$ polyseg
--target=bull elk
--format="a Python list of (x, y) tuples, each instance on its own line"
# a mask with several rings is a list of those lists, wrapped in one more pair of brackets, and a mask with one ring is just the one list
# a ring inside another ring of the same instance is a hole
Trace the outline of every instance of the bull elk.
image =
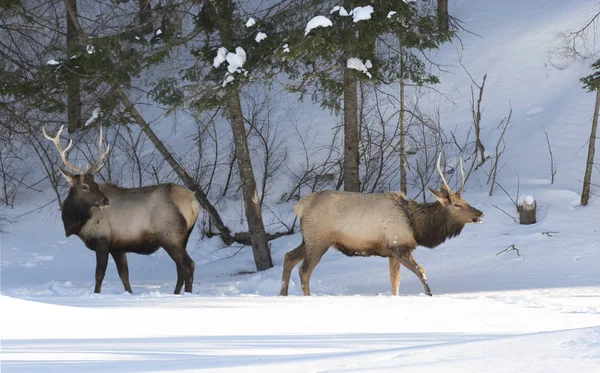
[(360, 193), (333, 191), (316, 192), (300, 200), (294, 207), (296, 215), (300, 218), (303, 241), (298, 247), (285, 255), (280, 295), (287, 296), (291, 271), (299, 262), (303, 261), (299, 271), (303, 295), (310, 295), (309, 283), (312, 272), (331, 245), (347, 256), (377, 256), (389, 258), (390, 278), (393, 295), (398, 295), (400, 279), (400, 263), (411, 271), (420, 279), (426, 295), (432, 295), (423, 269), (411, 255), (418, 245), (433, 248), (439, 245), (449, 238), (459, 235), (467, 222), (480, 223), (484, 214), (471, 206), (461, 197), (465, 180), (461, 160), (462, 185), (456, 193), (452, 192), (440, 168), (441, 153), (436, 166), (444, 184), (439, 191), (428, 188), (438, 201), (431, 203), (419, 203), (409, 199), (401, 192), (378, 193)]
[(62, 207), (62, 218), (66, 236), (77, 235), (87, 247), (96, 252), (95, 293), (100, 293), (107, 266), (109, 253), (113, 258), (120, 278), (126, 291), (132, 293), (129, 276), (126, 252), (149, 255), (163, 247), (176, 264), (177, 272), (177, 280), (174, 293), (179, 294), (185, 282), (185, 292), (192, 292), (192, 287), (195, 264), (186, 251), (187, 242), (199, 214), (200, 206), (193, 192), (181, 186), (173, 184), (162, 184), (138, 188), (123, 188), (110, 183), (96, 183), (93, 176), (103, 167), (102, 160), (108, 153), (109, 147), (103, 152), (102, 126), (100, 127), (99, 150), (99, 157), (87, 171), (76, 167), (67, 160), (67, 153), (73, 144), (72, 140), (64, 151), (60, 143), (62, 126), (55, 137), (49, 137), (43, 127), (43, 135), (55, 145), (65, 166), (70, 169), (72, 173), (61, 167), (58, 168), (71, 187)]

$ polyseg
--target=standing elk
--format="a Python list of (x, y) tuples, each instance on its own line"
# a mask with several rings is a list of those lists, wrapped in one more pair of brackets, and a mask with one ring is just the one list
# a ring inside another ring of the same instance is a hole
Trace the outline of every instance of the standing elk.
[(481, 223), (484, 213), (470, 206), (461, 196), (465, 180), (461, 160), (462, 185), (456, 193), (452, 192), (440, 168), (441, 153), (436, 165), (443, 182), (440, 191), (428, 188), (438, 201), (431, 203), (419, 203), (409, 199), (401, 192), (377, 193), (360, 193), (333, 191), (325, 191), (314, 193), (300, 200), (294, 207), (296, 215), (300, 218), (303, 241), (297, 248), (285, 254), (280, 295), (287, 296), (291, 271), (300, 261), (304, 261), (299, 270), (303, 295), (310, 295), (309, 283), (312, 272), (331, 245), (347, 256), (377, 256), (389, 258), (390, 278), (393, 296), (398, 295), (400, 280), (400, 263), (411, 271), (420, 279), (427, 295), (432, 295), (423, 269), (411, 255), (418, 245), (433, 248), (447, 240), (460, 234), (466, 223)]
[(124, 188), (108, 183), (96, 183), (93, 176), (104, 166), (100, 163), (108, 153), (109, 147), (103, 152), (102, 126), (100, 127), (99, 150), (99, 157), (91, 167), (86, 171), (76, 167), (67, 160), (67, 153), (73, 145), (72, 140), (64, 151), (60, 143), (61, 127), (54, 139), (48, 135), (43, 127), (43, 133), (46, 138), (54, 143), (64, 163), (74, 174), (60, 167), (60, 171), (70, 185), (70, 191), (62, 206), (62, 215), (66, 236), (77, 235), (87, 247), (96, 252), (95, 293), (100, 293), (107, 266), (109, 252), (114, 259), (119, 276), (127, 292), (132, 293), (129, 276), (126, 252), (149, 255), (163, 247), (176, 264), (177, 272), (177, 281), (174, 293), (179, 294), (185, 282), (185, 292), (192, 292), (193, 279), (195, 264), (186, 251), (187, 242), (199, 214), (200, 206), (193, 192), (181, 186), (173, 184), (162, 184), (137, 188)]

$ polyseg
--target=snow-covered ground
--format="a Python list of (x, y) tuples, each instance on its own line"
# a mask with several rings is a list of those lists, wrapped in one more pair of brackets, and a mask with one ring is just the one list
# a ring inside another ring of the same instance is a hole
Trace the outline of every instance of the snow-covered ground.
[[(600, 372), (600, 204), (596, 196), (586, 208), (578, 206), (594, 97), (582, 90), (578, 78), (589, 73), (585, 65), (574, 64), (559, 70), (550, 55), (558, 31), (581, 26), (598, 7), (597, 1), (500, 1), (450, 0), (450, 11), (483, 38), (462, 32), (462, 62), (477, 80), (488, 72), (484, 101), (484, 141), (491, 150), (496, 137), (496, 126), (512, 104), (514, 124), (507, 133), (506, 165), (499, 176), (500, 183), (514, 194), (518, 172), (522, 195), (531, 195), (538, 204), (538, 224), (521, 227), (494, 206), (516, 215), (509, 199), (499, 191), (489, 198), (483, 174), (471, 180), (464, 196), (473, 206), (485, 212), (484, 224), (467, 226), (461, 235), (433, 250), (418, 248), (414, 256), (425, 269), (434, 297), (425, 297), (418, 279), (403, 268), (399, 297), (391, 297), (386, 258), (350, 258), (330, 249), (316, 269), (311, 282), (312, 298), (301, 297), (297, 269), (293, 273), (289, 298), (278, 297), (283, 255), (300, 244), (299, 234), (272, 241), (274, 268), (256, 274), (250, 248), (222, 247), (218, 239), (201, 240), (196, 229), (187, 248), (197, 265), (193, 295), (171, 296), (176, 277), (175, 266), (164, 250), (150, 256), (128, 255), (133, 295), (125, 294), (111, 259), (101, 295), (92, 295), (95, 257), (75, 236), (66, 240), (56, 205), (32, 212), (52, 199), (51, 193), (26, 195), (7, 216), (16, 223), (0, 236), (0, 327), (2, 372), (180, 372), (201, 370), (271, 372), (387, 372)], [(452, 67), (438, 88), (454, 102), (442, 106), (443, 123), (452, 128), (469, 127), (470, 80), (457, 64), (457, 43), (435, 53), (435, 59)], [(551, 184), (545, 130), (549, 133), (557, 165), (556, 183)], [(499, 253), (513, 244), (518, 249)], [(289, 204), (277, 208), (292, 211)]]

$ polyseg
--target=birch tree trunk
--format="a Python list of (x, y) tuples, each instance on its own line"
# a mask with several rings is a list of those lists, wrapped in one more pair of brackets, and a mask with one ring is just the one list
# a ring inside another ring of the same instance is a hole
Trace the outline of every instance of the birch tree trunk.
[(588, 204), (590, 193), (591, 179), (594, 161), (595, 151), (595, 142), (597, 134), (598, 117), (600, 108), (600, 90), (597, 91), (594, 114), (593, 116), (591, 134), (590, 133), (588, 153), (583, 185), (583, 189), (581, 199), (581, 205), (585, 206)]

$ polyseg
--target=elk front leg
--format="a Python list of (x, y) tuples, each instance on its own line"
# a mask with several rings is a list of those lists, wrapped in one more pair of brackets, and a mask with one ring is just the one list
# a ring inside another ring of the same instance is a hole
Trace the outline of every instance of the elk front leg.
[(392, 290), (392, 294), (393, 296), (397, 296), (399, 291), (400, 279), (400, 261), (392, 257), (389, 257), (390, 278)]
[(125, 252), (121, 251), (111, 251), (111, 256), (112, 256), (117, 268), (118, 274), (124, 286), (125, 291), (132, 293), (131, 284), (130, 286), (129, 278), (128, 265), (126, 256)]
[(97, 264), (96, 262), (95, 281), (95, 286), (94, 293), (100, 293), (108, 262), (108, 258), (109, 252), (108, 247), (97, 247), (95, 251), (96, 255)]
[(411, 253), (404, 253), (399, 256), (400, 263), (403, 265), (415, 274), (420, 280), (424, 288), (425, 293), (429, 296), (432, 296), (432, 294), (428, 284), (424, 269), (418, 264), (414, 258)]

